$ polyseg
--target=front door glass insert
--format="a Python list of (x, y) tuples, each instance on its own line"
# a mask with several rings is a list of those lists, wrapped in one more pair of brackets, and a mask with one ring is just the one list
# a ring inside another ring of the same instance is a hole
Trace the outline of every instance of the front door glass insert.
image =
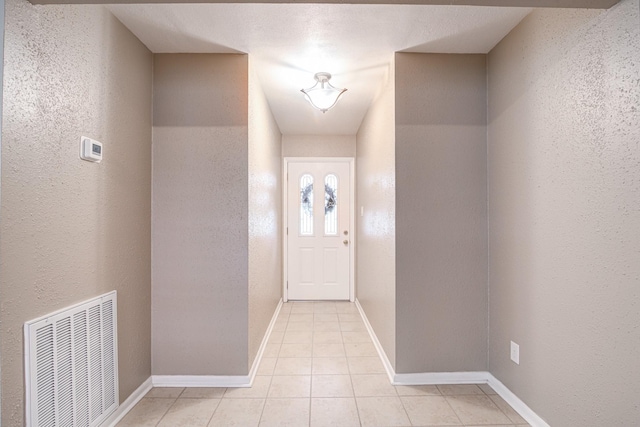
[(300, 179), (300, 216), (299, 231), (301, 236), (312, 236), (314, 231), (313, 228), (313, 177), (309, 174), (304, 174)]
[(325, 231), (325, 235), (330, 235), (334, 236), (338, 234), (338, 181), (337, 176), (333, 174), (330, 174), (325, 177), (325, 226), (324, 224)]

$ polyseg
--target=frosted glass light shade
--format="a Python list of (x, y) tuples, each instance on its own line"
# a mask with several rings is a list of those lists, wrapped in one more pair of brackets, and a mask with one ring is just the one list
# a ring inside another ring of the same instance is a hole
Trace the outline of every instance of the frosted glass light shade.
[(347, 89), (340, 89), (333, 86), (329, 83), (331, 76), (329, 73), (322, 72), (320, 73), (316, 73), (314, 77), (317, 82), (313, 87), (306, 89), (302, 89), (301, 92), (304, 93), (306, 99), (317, 109), (324, 113), (333, 107), (337, 102), (340, 97)]

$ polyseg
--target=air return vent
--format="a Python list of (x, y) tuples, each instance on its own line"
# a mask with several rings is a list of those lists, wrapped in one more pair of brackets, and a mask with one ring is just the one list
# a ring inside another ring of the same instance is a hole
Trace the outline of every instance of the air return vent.
[(97, 426), (118, 407), (116, 291), (104, 295), (32, 321), (25, 323), (26, 409), (27, 426), (38, 427), (90, 427)]

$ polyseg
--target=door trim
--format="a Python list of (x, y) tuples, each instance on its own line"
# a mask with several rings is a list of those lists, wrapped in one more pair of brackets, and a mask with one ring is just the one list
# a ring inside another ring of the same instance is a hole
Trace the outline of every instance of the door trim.
[(355, 247), (356, 243), (355, 210), (356, 203), (355, 186), (355, 159), (352, 157), (284, 157), (283, 166), (282, 192), (283, 206), (283, 225), (282, 229), (283, 251), (283, 301), (288, 302), (288, 291), (287, 287), (288, 279), (288, 240), (287, 236), (288, 222), (288, 166), (290, 163), (309, 162), (344, 162), (349, 164), (351, 201), (349, 208), (350, 218), (350, 241), (349, 254), (350, 258), (349, 269), (349, 301), (355, 302)]

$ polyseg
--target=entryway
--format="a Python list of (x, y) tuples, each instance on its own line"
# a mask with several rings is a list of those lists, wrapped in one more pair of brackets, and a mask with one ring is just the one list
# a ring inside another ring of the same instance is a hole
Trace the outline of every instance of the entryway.
[(285, 268), (284, 301), (291, 300), (309, 301), (322, 300), (347, 300), (354, 301), (353, 280), (354, 239), (353, 232), (355, 228), (353, 222), (354, 158), (285, 158), (284, 203), (285, 221), (284, 252)]

